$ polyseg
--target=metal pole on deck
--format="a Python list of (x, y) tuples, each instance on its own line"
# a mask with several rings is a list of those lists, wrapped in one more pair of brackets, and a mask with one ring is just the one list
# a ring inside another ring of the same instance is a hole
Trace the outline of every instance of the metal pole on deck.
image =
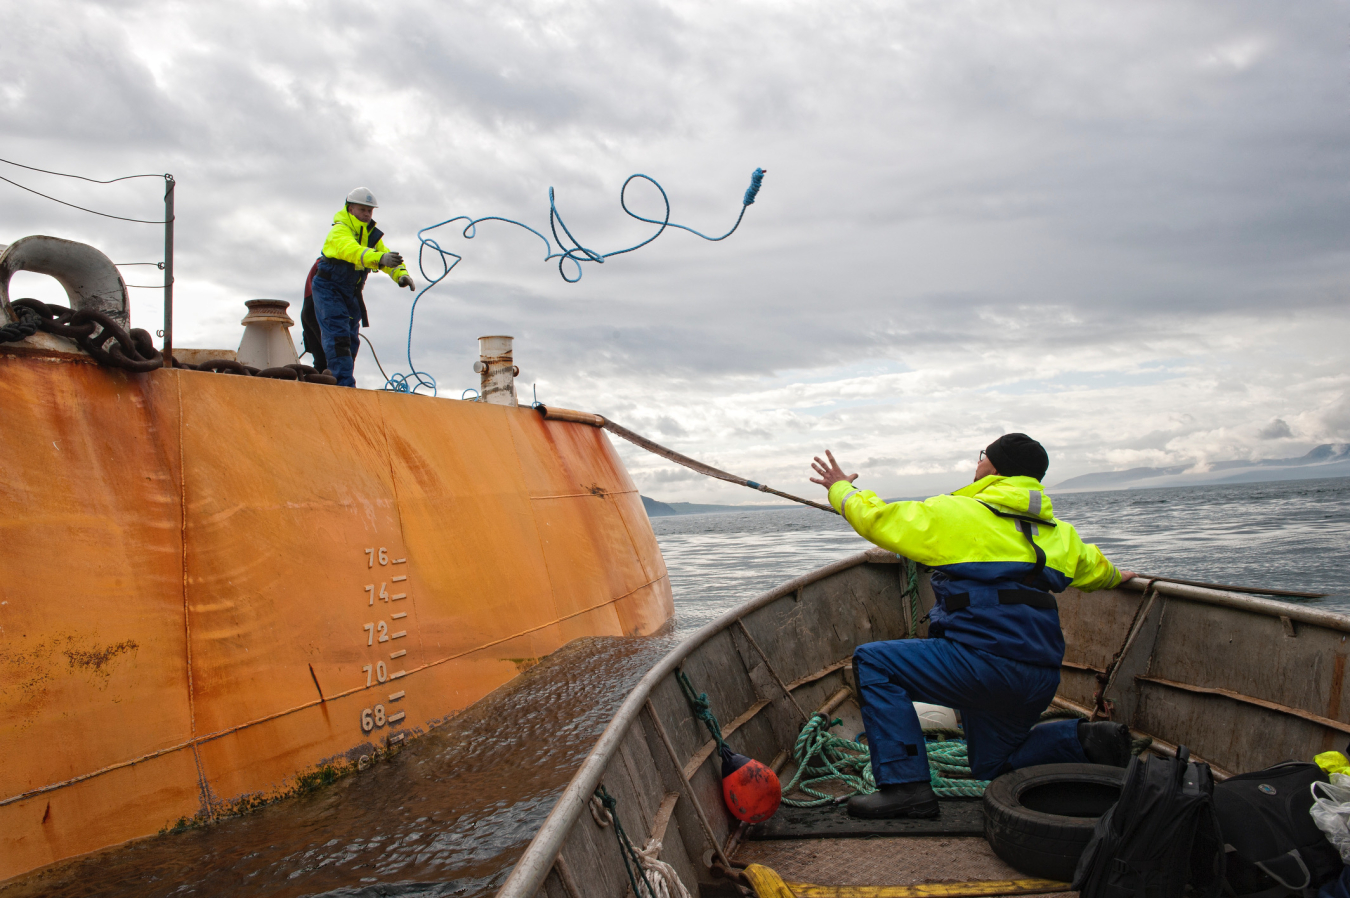
[(165, 365), (172, 368), (173, 316), (173, 291), (174, 275), (173, 271), (174, 237), (174, 193), (176, 182), (172, 175), (165, 173), (166, 189), (165, 197), (164, 302), (164, 332), (163, 353)]

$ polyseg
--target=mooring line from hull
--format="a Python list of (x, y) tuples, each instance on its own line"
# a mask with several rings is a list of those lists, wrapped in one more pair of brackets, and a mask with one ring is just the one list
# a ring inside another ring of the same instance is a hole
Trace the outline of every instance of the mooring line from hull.
[(658, 444), (600, 415), (567, 409), (546, 406), (541, 404), (538, 409), (545, 419), (585, 424), (606, 430), (652, 453), (710, 477), (753, 489), (837, 515), (831, 506), (813, 501), (778, 490), (761, 483), (726, 472)]

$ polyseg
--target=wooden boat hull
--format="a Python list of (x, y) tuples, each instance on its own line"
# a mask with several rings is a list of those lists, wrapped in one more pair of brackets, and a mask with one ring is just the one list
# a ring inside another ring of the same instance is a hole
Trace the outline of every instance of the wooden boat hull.
[(63, 356), (0, 355), (0, 542), (0, 782), (0, 879), (187, 821), (209, 819), (288, 792), (306, 775), (323, 775), (392, 748), (467, 706), (559, 646), (583, 635), (647, 635), (664, 626), (674, 611), (665, 566), (634, 485), (604, 434), (592, 427), (544, 420), (535, 410), (182, 370), (129, 375)]
[[(842, 715), (849, 726), (858, 722), (849, 658), (858, 643), (924, 634), (919, 622), (934, 600), (924, 577), (916, 610), (902, 594), (908, 580), (896, 556), (873, 549), (794, 580), (728, 613), (690, 636), (651, 670), (625, 702), (498, 893), (498, 898), (621, 896), (631, 889), (612, 828), (601, 828), (586, 807), (599, 784), (617, 800), (615, 813), (638, 848), (654, 838), (663, 845), (660, 854), (694, 895), (726, 890), (714, 871), (728, 867), (737, 829), (724, 808), (714, 745), (693, 715), (673, 675), (680, 668), (700, 691), (706, 691), (735, 751), (782, 764), (803, 723), (802, 711)], [(1315, 609), (1184, 585), (1141, 580), (1089, 595), (1070, 588), (1058, 598), (1068, 649), (1057, 704), (1121, 721), (1154, 738), (1152, 751), (1170, 755), (1181, 742), (1215, 766), (1217, 778), (1344, 745), (1349, 733), (1345, 663), (1350, 617)]]

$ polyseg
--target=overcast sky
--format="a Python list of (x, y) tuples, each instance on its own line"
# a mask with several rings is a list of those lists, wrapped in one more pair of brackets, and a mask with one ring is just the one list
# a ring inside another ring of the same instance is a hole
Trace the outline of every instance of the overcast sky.
[[(437, 238), (465, 261), (419, 302), (412, 358), (452, 398), (473, 385), (479, 334), (514, 334), (524, 397), (601, 413), (674, 448), (754, 479), (811, 496), (809, 457), (831, 446), (863, 485), (890, 496), (950, 490), (969, 480), (977, 451), (1004, 431), (1028, 431), (1051, 451), (1050, 484), (1086, 471), (1296, 455), (1321, 442), (1350, 440), (1348, 26), (1346, 3), (1205, 2), (569, 3), (169, 3), (0, 0), (0, 157), (100, 178), (161, 170), (177, 177), (176, 344), (234, 348), (246, 298), (300, 299), (304, 278), (348, 189), (369, 187), (389, 246), (415, 257), (417, 230), (457, 215), (502, 215), (546, 228), (550, 185), (568, 225), (586, 246), (604, 253), (643, 239), (653, 229), (622, 215), (618, 187), (635, 171), (656, 177), (670, 194), (674, 220), (713, 234), (731, 226), (754, 167), (769, 173), (739, 232), (721, 244), (676, 231), (565, 284), (536, 237), (502, 224), (484, 224), (471, 242), (442, 227)], [(163, 233), (62, 208), (0, 183), (0, 244), (37, 232), (91, 242), (120, 262), (159, 260)], [(92, 186), (1, 165), (0, 175), (79, 204), (134, 217), (158, 218), (162, 188), (151, 180)], [(672, 501), (754, 502), (761, 497), (669, 465), (620, 445), (644, 494)], [(405, 371), (410, 293), (371, 278), (369, 334), (387, 370)], [(133, 324), (160, 328), (160, 292), (133, 290)], [(12, 293), (65, 302), (54, 281), (21, 273)], [(638, 184), (628, 194), (634, 208), (659, 215), (659, 196)], [(363, 388), (384, 382), (364, 346), (356, 369)], [(128, 284), (155, 284), (155, 268), (126, 268)]]

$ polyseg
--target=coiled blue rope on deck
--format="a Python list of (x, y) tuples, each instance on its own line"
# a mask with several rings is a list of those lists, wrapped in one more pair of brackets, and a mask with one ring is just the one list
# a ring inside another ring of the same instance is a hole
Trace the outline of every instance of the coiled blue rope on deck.
[[(552, 239), (534, 228), (519, 221), (499, 216), (488, 216), (475, 219), (468, 216), (457, 216), (419, 230), (417, 235), (419, 242), (418, 265), (426, 284), (415, 296), (410, 312), (407, 344), (408, 374), (396, 373), (388, 379), (384, 389), (398, 392), (415, 393), (424, 388), (436, 395), (436, 381), (429, 373), (417, 370), (412, 360), (411, 348), (417, 304), (424, 295), (447, 277), (463, 257), (442, 247), (430, 233), (451, 223), (466, 222), (460, 234), (468, 240), (477, 236), (477, 225), (486, 222), (501, 222), (523, 228), (541, 239), (545, 245), (545, 262), (557, 259), (560, 276), (568, 283), (577, 283), (583, 275), (583, 262), (602, 264), (608, 259), (634, 251), (653, 242), (668, 228), (684, 230), (710, 242), (720, 242), (735, 233), (744, 218), (746, 208), (755, 202), (766, 172), (760, 167), (753, 172), (736, 221), (726, 233), (719, 236), (710, 236), (692, 228), (671, 221), (671, 204), (665, 189), (652, 177), (639, 173), (629, 176), (621, 187), (620, 204), (625, 214), (642, 222), (657, 225), (657, 230), (647, 238), (629, 247), (602, 253), (584, 246), (566, 225), (557, 208), (554, 187), (549, 188), (549, 229)], [(665, 210), (661, 218), (651, 218), (638, 214), (627, 206), (626, 191), (635, 180), (647, 181), (659, 191)], [(427, 271), (428, 249), (432, 254), (432, 266), (438, 260), (443, 269), (435, 277)]]

